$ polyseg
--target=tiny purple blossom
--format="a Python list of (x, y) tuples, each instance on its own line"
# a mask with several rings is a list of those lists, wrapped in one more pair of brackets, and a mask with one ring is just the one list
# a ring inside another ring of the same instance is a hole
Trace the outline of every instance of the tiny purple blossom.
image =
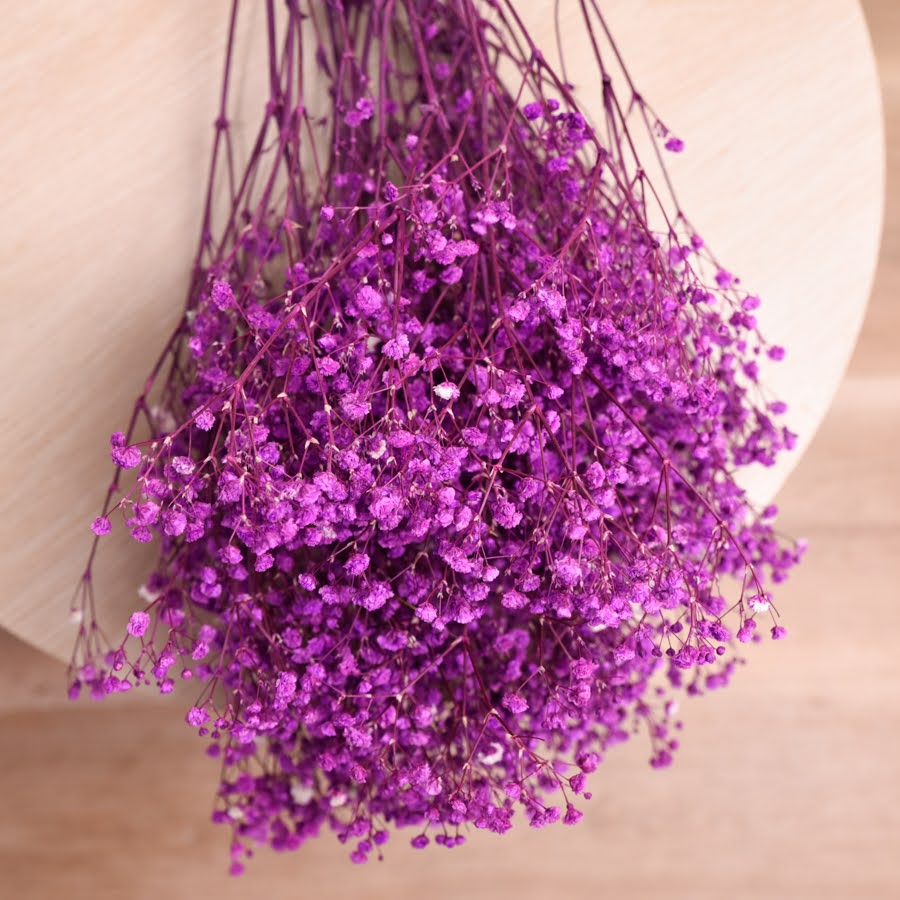
[(395, 338), (391, 339), (386, 342), (382, 351), (385, 355), (393, 359), (401, 359), (409, 354), (410, 350), (408, 338), (404, 333)]
[(230, 285), (226, 281), (218, 280), (214, 282), (211, 292), (211, 299), (213, 304), (218, 310), (223, 311), (235, 307), (235, 298), (234, 293)]
[(195, 464), (189, 457), (183, 456), (178, 456), (172, 459), (172, 463), (173, 468), (179, 475), (189, 475), (193, 473), (195, 469)]
[(94, 519), (91, 526), (91, 529), (96, 536), (103, 536), (109, 534), (111, 530), (111, 523), (108, 517), (104, 516), (101, 516)]
[(185, 717), (186, 722), (193, 727), (199, 727), (205, 724), (210, 718), (209, 712), (204, 708), (193, 706), (188, 712)]
[(110, 455), (114, 463), (122, 469), (131, 469), (137, 467), (141, 461), (141, 453), (140, 449), (134, 446), (125, 447), (124, 435), (120, 432), (113, 434), (110, 440), (111, 450)]
[(355, 128), (372, 117), (374, 111), (374, 107), (371, 101), (367, 98), (360, 98), (357, 102), (354, 109), (350, 111), (345, 115), (344, 120), (348, 125)]
[(134, 637), (142, 637), (147, 631), (151, 621), (149, 614), (143, 611), (137, 611), (131, 614), (127, 627), (127, 632)]
[(201, 431), (209, 431), (216, 423), (216, 417), (207, 409), (201, 409), (197, 410), (194, 410), (194, 422)]
[(176, 510), (167, 510), (162, 517), (164, 534), (171, 536), (177, 536), (183, 534), (187, 525), (187, 518), (183, 512)]
[(367, 315), (373, 315), (381, 309), (383, 304), (383, 299), (379, 293), (370, 286), (364, 285), (358, 291), (356, 295), (356, 304), (362, 314)]

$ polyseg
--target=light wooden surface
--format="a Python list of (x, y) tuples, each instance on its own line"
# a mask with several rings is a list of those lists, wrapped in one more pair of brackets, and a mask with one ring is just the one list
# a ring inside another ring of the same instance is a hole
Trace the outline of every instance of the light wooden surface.
[[(81, 0), (67, 4), (0, 2), (4, 27), (0, 33), (0, 188), (5, 214), (0, 220), (0, 296), (5, 306), (1, 353), (14, 389), (0, 392), (0, 455), (0, 625), (60, 658), (67, 658), (73, 640), (66, 610), (91, 539), (88, 528), (111, 474), (105, 439), (125, 424), (151, 364), (178, 316), (196, 238), (224, 34), (226, 0)], [(668, 162), (683, 206), (715, 252), (764, 302), (759, 318), (769, 340), (790, 346), (789, 359), (766, 374), (773, 393), (792, 404), (789, 423), (800, 436), (800, 450), (769, 471), (761, 468), (744, 478), (761, 502), (769, 499), (799, 457), (827, 409), (853, 346), (874, 269), (882, 205), (883, 148), (875, 69), (857, 0), (727, 0), (604, 0), (603, 7), (637, 84), (688, 149)], [(154, 549), (114, 537), (107, 540), (94, 583), (104, 623), (118, 633), (137, 602), (135, 587), (149, 567)], [(570, 77), (589, 108), (601, 89), (588, 62), (589, 47), (576, 0), (561, 5)], [(516, 4), (552, 56), (552, 0)], [(232, 117), (239, 135), (253, 130), (259, 77), (236, 80), (243, 100)], [(237, 54), (242, 64), (258, 53), (259, 4), (247, 4), (240, 31), (249, 35)], [(641, 155), (652, 176), (652, 152)]]
[(223, 875), (227, 836), (206, 822), (216, 767), (201, 756), (191, 733), (165, 703), (137, 710), (122, 703), (69, 707), (61, 700), (62, 666), (7, 636), (0, 643), (0, 880), (2, 900), (195, 898), (458, 898), (618, 897), (681, 900), (895, 900), (900, 894), (900, 572), (900, 486), (896, 448), (900, 439), (900, 2), (864, 0), (872, 26), (885, 104), (888, 141), (888, 202), (883, 245), (872, 300), (849, 372), (814, 442), (780, 495), (785, 530), (811, 539), (807, 563), (780, 593), (780, 605), (791, 640), (753, 650), (748, 667), (727, 691), (684, 704), (685, 738), (674, 768), (661, 774), (646, 767), (646, 748), (638, 742), (614, 752), (593, 779), (595, 797), (581, 826), (497, 836), (478, 834), (460, 851), (415, 853), (397, 839), (385, 863), (354, 868), (328, 837), (287, 858), (264, 853), (245, 878), (235, 882)]

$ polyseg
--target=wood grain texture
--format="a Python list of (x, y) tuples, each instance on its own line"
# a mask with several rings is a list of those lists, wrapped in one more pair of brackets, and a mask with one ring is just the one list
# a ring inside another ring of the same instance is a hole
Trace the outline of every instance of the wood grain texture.
[[(68, 656), (72, 639), (66, 611), (91, 538), (88, 530), (111, 474), (104, 437), (127, 423), (131, 404), (178, 315), (197, 233), (224, 34), (226, 0), (151, 0), (12, 3), (0, 1), (5, 26), (0, 37), (1, 192), (6, 214), (0, 221), (0, 291), (6, 316), (1, 353), (16, 389), (0, 393), (0, 425), (8, 438), (0, 450), (0, 624), (61, 659)], [(772, 391), (792, 404), (789, 423), (800, 436), (800, 449), (772, 469), (749, 472), (743, 479), (761, 501), (770, 497), (802, 454), (834, 394), (861, 321), (875, 260), (882, 205), (883, 151), (876, 72), (857, 0), (768, 0), (751, 4), (713, 0), (605, 0), (603, 7), (635, 80), (661, 117), (686, 142), (687, 152), (668, 161), (682, 205), (720, 259), (766, 300), (759, 317), (769, 339), (790, 346), (788, 360), (765, 374)], [(120, 633), (154, 549), (115, 537), (105, 541), (95, 589), (109, 633)], [(233, 120), (239, 136), (250, 134), (262, 67), (246, 67), (248, 59), (258, 59), (261, 4), (247, 4), (238, 57), (245, 70)], [(589, 50), (575, 0), (560, 5), (571, 78), (588, 109), (601, 89), (587, 62)], [(516, 6), (552, 55), (553, 0), (529, 0)], [(652, 176), (652, 153), (641, 155)]]
[(119, 696), (110, 705), (65, 707), (59, 699), (63, 665), (0, 633), (0, 792), (6, 813), (0, 820), (0, 898), (14, 900), (100, 900), (210, 897), (337, 900), (343, 898), (518, 900), (625, 896), (637, 900), (895, 900), (900, 894), (900, 670), (900, 483), (896, 449), (900, 440), (900, 8), (895, 0), (865, 0), (882, 81), (888, 142), (888, 188), (883, 249), (871, 302), (849, 373), (808, 452), (779, 496), (785, 530), (811, 539), (808, 561), (778, 595), (790, 640), (757, 648), (729, 691), (684, 703), (685, 739), (674, 768), (661, 774), (646, 767), (647, 750), (639, 738), (611, 755), (594, 780), (595, 798), (582, 825), (496, 837), (478, 833), (460, 850), (417, 853), (396, 838), (385, 863), (354, 868), (330, 837), (315, 842), (293, 857), (262, 853), (243, 880), (224, 875), (227, 835), (206, 820), (217, 773), (172, 705), (151, 701), (140, 710)]

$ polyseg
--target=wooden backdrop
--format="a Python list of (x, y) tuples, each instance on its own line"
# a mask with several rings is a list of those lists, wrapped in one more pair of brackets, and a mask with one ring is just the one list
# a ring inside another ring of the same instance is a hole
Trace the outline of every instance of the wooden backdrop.
[[(227, 835), (207, 822), (216, 773), (172, 708), (164, 704), (67, 707), (61, 700), (62, 665), (7, 635), (0, 642), (0, 898), (110, 898), (408, 898), (628, 898), (814, 900), (896, 900), (900, 892), (900, 484), (897, 469), (900, 416), (900, 2), (865, 0), (881, 76), (888, 138), (888, 203), (882, 252), (870, 307), (851, 366), (811, 447), (779, 496), (785, 531), (808, 536), (812, 548), (805, 565), (779, 595), (791, 640), (753, 651), (751, 664), (726, 692), (686, 703), (684, 743), (674, 768), (661, 774), (646, 767), (646, 749), (637, 743), (612, 754), (595, 778), (590, 813), (579, 827), (496, 837), (478, 834), (461, 850), (417, 853), (395, 838), (386, 863), (353, 868), (329, 838), (310, 845), (298, 855), (283, 858), (264, 852), (241, 881), (224, 876)], [(817, 60), (814, 64), (833, 66), (839, 83), (844, 60)], [(15, 298), (2, 295), (4, 313)], [(4, 443), (17, 438), (4, 428)], [(847, 154), (848, 171), (858, 163)]]
[[(62, 659), (71, 651), (67, 604), (92, 536), (86, 526), (97, 514), (110, 471), (107, 437), (122, 426), (155, 358), (180, 313), (199, 226), (229, 0), (71, 0), (63, 4), (0, 0), (0, 197), (0, 295), (4, 303), (0, 355), (10, 375), (0, 403), (0, 625)], [(830, 403), (855, 342), (874, 270), (883, 198), (883, 148), (875, 69), (858, 0), (603, 0), (603, 8), (634, 79), (660, 116), (686, 142), (686, 152), (667, 159), (682, 205), (717, 256), (765, 301), (757, 316), (769, 341), (790, 346), (786, 362), (762, 366), (772, 393), (790, 404), (788, 423), (799, 436), (799, 449), (770, 469), (755, 467), (740, 476), (764, 504), (803, 453)], [(135, 605), (135, 583), (149, 568), (155, 545), (137, 545), (120, 528), (104, 541), (93, 579), (102, 619), (111, 632), (120, 631)], [(266, 67), (252, 64), (264, 51), (263, 3), (241, 3), (233, 125), (239, 142), (254, 136)], [(602, 91), (577, 0), (560, 0), (568, 75), (590, 113)], [(517, 8), (553, 58), (553, 0), (517, 0)], [(652, 177), (654, 153), (644, 151), (641, 161)]]

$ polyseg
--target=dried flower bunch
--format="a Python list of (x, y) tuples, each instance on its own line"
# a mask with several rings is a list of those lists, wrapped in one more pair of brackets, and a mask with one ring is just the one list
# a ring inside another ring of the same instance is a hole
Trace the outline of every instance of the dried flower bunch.
[[(137, 403), (129, 431), (111, 437), (117, 480), (93, 532), (104, 536), (120, 519), (137, 541), (158, 541), (160, 557), (122, 643), (108, 646), (92, 613), (92, 553), (76, 603), (83, 615), (72, 673), (72, 695), (85, 686), (96, 697), (149, 683), (168, 693), (179, 678), (201, 685), (188, 719), (224, 766), (215, 820), (233, 825), (233, 872), (256, 841), (293, 849), (328, 825), (362, 863), (398, 825), (413, 828), (412, 845), (458, 845), (468, 825), (504, 833), (518, 808), (532, 826), (579, 820), (578, 799), (608, 748), (646, 727), (654, 766), (666, 766), (674, 749), (671, 693), (723, 686), (735, 666), (733, 642), (780, 636), (767, 586), (782, 579), (800, 553), (773, 532), (774, 507), (757, 512), (733, 476), (743, 466), (772, 463), (794, 438), (778, 421), (784, 405), (762, 398), (757, 359), (783, 353), (760, 338), (752, 311), (759, 303), (713, 262), (673, 199), (666, 209), (641, 166), (631, 139), (637, 124), (669, 151), (680, 150), (626, 77), (626, 103), (615, 93), (606, 58), (618, 55), (593, 0), (580, 3), (603, 79), (595, 126), (526, 32), (510, 0), (394, 0), (287, 3), (283, 10), (268, 2), (270, 98), (244, 173), (236, 171), (227, 112), (231, 41), (214, 147), (204, 227), (185, 315)], [(216, 226), (217, 195), (229, 201)]]

